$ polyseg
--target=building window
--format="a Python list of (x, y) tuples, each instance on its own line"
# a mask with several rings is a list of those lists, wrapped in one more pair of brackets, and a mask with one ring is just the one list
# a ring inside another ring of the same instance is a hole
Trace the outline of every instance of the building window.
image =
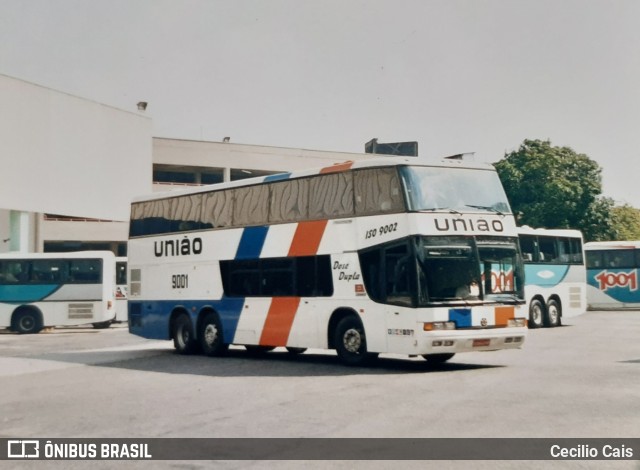
[(281, 171), (268, 171), (248, 169), (230, 169), (230, 177), (231, 181), (240, 180), (250, 178), (272, 175), (273, 174), (277, 174), (284, 173)]
[(155, 183), (196, 184), (196, 177), (195, 173), (191, 172), (182, 172), (162, 170), (153, 170), (153, 182)]
[(206, 184), (204, 185), (221, 183), (224, 181), (224, 177), (223, 170), (217, 170), (219, 171), (212, 172), (206, 171), (208, 172), (202, 172), (200, 176), (200, 180), (201, 184)]

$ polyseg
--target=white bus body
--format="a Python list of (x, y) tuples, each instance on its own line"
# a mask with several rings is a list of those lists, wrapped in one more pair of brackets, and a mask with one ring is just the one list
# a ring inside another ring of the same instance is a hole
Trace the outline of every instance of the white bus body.
[(525, 270), (525, 291), (529, 315), (529, 327), (534, 328), (559, 326), (563, 318), (575, 317), (585, 312), (586, 308), (586, 270), (585, 270), (582, 233), (578, 230), (562, 229), (535, 229), (528, 227), (519, 227), (518, 232)]
[(63, 253), (9, 253), (0, 255), (0, 327), (8, 328), (20, 333), (37, 333), (44, 327), (92, 324), (98, 328), (108, 327), (115, 316), (115, 257), (112, 252), (100, 251), (86, 251)]
[(640, 291), (638, 283), (638, 277), (640, 269), (640, 241), (611, 241), (609, 242), (590, 242), (585, 244), (585, 251), (587, 263), (587, 280), (588, 288), (587, 293), (588, 309), (593, 310), (607, 310), (640, 309)]
[[(243, 345), (252, 352), (284, 347), (297, 353), (307, 348), (336, 349), (343, 362), (357, 365), (381, 352), (423, 356), (432, 361), (444, 361), (459, 352), (521, 348), (525, 337), (523, 276), (515, 223), (494, 167), (446, 160), (416, 165), (416, 159), (394, 158), (338, 165), (324, 169), (256, 178), (138, 199), (133, 202), (129, 244), (129, 330), (145, 338), (172, 339), (181, 354), (200, 348), (208, 355), (220, 355), (229, 344)], [(499, 286), (493, 284), (491, 272), (509, 273), (513, 282)], [(460, 293), (460, 288), (482, 279), (482, 285)]]

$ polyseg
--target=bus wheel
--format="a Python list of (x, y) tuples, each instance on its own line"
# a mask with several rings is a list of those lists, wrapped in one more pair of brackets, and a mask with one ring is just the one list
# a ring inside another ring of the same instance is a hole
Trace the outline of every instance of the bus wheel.
[(245, 345), (244, 347), (249, 354), (253, 356), (260, 356), (265, 354), (275, 349), (275, 347), (273, 346), (251, 345)]
[(560, 307), (557, 301), (552, 299), (548, 301), (546, 310), (545, 321), (545, 326), (550, 327), (556, 327), (560, 325)]
[(101, 322), (93, 323), (92, 326), (96, 329), (104, 329), (109, 328), (112, 323), (112, 321), (104, 321), (106, 322)]
[(423, 358), (430, 364), (434, 365), (441, 364), (447, 361), (453, 357), (454, 357), (455, 353), (442, 353), (440, 354), (433, 354), (423, 355)]
[(287, 351), (292, 354), (303, 354), (307, 349), (308, 348), (294, 347), (286, 347)]
[(534, 299), (530, 302), (529, 313), (529, 320), (528, 324), (529, 328), (535, 329), (543, 326), (544, 313), (545, 309), (543, 304), (540, 300)]
[(202, 321), (199, 333), (199, 340), (203, 353), (208, 356), (219, 356), (225, 353), (228, 348), (228, 344), (223, 343), (222, 326), (220, 320), (217, 314), (208, 312)]
[(39, 312), (30, 308), (24, 308), (18, 310), (13, 316), (11, 324), (11, 329), (20, 334), (36, 334), (43, 328), (42, 321)]
[(194, 338), (193, 330), (191, 321), (188, 315), (182, 314), (175, 319), (173, 324), (172, 335), (176, 352), (180, 354), (191, 354), (195, 352), (197, 344)]
[(373, 361), (378, 355), (367, 352), (366, 339), (364, 328), (359, 319), (354, 316), (348, 316), (340, 320), (336, 328), (334, 342), (338, 356), (343, 363), (350, 366), (356, 366), (365, 365)]

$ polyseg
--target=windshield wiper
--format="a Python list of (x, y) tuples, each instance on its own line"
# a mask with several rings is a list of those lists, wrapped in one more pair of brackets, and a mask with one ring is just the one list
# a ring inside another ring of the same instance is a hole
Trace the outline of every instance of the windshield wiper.
[(431, 298), (428, 303), (432, 305), (445, 306), (474, 306), (492, 304), (496, 303), (494, 300), (478, 299), (444, 298)]
[(452, 214), (462, 215), (462, 213), (455, 209), (447, 207), (442, 207), (444, 208), (430, 208), (420, 209), (420, 212), (426, 212), (443, 211), (447, 211)]
[(493, 207), (489, 206), (476, 205), (466, 204), (467, 207), (470, 207), (483, 210), (487, 210), (498, 214), (504, 216), (505, 214), (499, 210)]
[(524, 304), (525, 302), (524, 300), (519, 298), (516, 294), (503, 293), (501, 294), (494, 294), (491, 296), (497, 300), (500, 299), (500, 300), (504, 299), (504, 301), (510, 301), (516, 304)]

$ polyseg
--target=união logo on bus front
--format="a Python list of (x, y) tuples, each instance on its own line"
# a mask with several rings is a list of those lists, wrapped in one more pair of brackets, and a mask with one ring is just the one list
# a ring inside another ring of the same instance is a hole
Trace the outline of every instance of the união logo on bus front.
[(598, 282), (600, 291), (606, 291), (610, 288), (627, 288), (631, 291), (637, 290), (638, 283), (637, 280), (637, 273), (635, 269), (628, 272), (609, 272), (605, 270), (596, 275), (594, 279)]

